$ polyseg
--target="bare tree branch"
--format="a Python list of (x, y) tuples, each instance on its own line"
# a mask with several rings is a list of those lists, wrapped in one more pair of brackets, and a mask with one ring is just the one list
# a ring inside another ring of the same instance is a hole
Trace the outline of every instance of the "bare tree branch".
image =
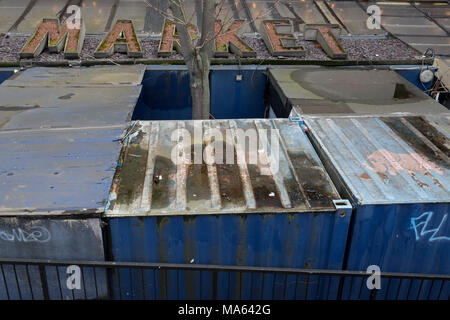
[[(168, 0), (169, 8), (172, 13), (164, 12), (147, 1), (146, 4), (166, 19), (173, 21), (176, 25), (176, 30), (178, 34), (182, 53), (187, 67), (189, 71), (192, 102), (192, 119), (209, 119), (210, 115), (210, 86), (209, 81), (210, 61), (214, 54), (215, 50), (215, 39), (220, 36), (235, 32), (237, 30), (224, 31), (234, 20), (229, 10), (224, 13), (224, 4), (225, 0), (202, 0), (202, 20), (197, 33), (192, 35), (190, 31), (191, 27), (191, 22), (195, 15), (195, 10), (188, 19), (183, 0)], [(275, 6), (280, 0), (276, 0), (273, 6), (250, 21), (246, 21), (243, 25), (249, 24), (271, 12)], [(215, 27), (218, 22), (219, 28)], [(220, 18), (223, 13), (225, 17)]]

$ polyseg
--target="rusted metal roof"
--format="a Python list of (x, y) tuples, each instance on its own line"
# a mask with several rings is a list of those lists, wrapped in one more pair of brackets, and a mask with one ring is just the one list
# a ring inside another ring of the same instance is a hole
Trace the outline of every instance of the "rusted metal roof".
[(310, 136), (323, 161), (342, 195), (356, 199), (360, 204), (401, 203), (420, 203), (441, 202), (448, 203), (450, 199), (450, 117), (446, 113), (434, 116), (384, 117), (352, 116), (330, 117), (305, 117), (305, 122), (309, 129)]
[[(340, 200), (337, 192), (308, 139), (297, 123), (285, 119), (238, 120), (154, 121), (136, 121), (127, 136), (129, 141), (123, 149), (120, 163), (111, 190), (106, 212), (108, 216), (162, 215), (261, 212), (287, 212), (318, 211), (334, 209), (333, 200)], [(239, 138), (238, 132), (241, 128), (246, 133), (250, 128), (260, 140), (257, 151), (251, 149), (246, 139)], [(179, 149), (179, 142), (173, 135), (179, 127), (188, 131), (192, 140), (185, 140), (187, 147)], [(195, 130), (201, 130), (204, 134), (209, 128), (217, 129), (221, 136), (213, 139), (195, 136)], [(190, 160), (192, 164), (176, 164), (172, 159), (172, 152)], [(221, 145), (226, 150), (231, 150), (231, 157), (220, 156)], [(258, 157), (258, 163), (249, 159), (252, 153)], [(276, 137), (279, 147), (278, 152), (271, 137)], [(203, 154), (205, 158), (199, 163), (195, 159)], [(275, 163), (276, 154), (279, 154), (279, 162)]]

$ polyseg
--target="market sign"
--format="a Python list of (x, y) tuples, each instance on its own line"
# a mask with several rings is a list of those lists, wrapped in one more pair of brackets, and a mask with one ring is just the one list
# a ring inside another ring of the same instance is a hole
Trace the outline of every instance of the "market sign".
[[(63, 51), (66, 59), (79, 59), (83, 46), (85, 35), (85, 29), (83, 19), (77, 28), (69, 28), (66, 23), (61, 24), (58, 19), (43, 19), (34, 33), (25, 44), (20, 53), (20, 58), (33, 58), (38, 56), (47, 48), (49, 52), (59, 53)], [(98, 46), (93, 54), (95, 58), (106, 58), (116, 53), (122, 53), (131, 58), (143, 58), (143, 51), (131, 20), (118, 20)], [(261, 22), (260, 32), (266, 46), (272, 56), (280, 56), (303, 57), (306, 53), (306, 49), (298, 44), (297, 38), (293, 34), (293, 28), (290, 20), (265, 20)], [(256, 53), (237, 33), (245, 21), (236, 19), (226, 30), (220, 21), (215, 22), (215, 57), (227, 57), (231, 53), (244, 58), (256, 57)], [(317, 41), (326, 53), (333, 59), (345, 59), (346, 55), (339, 42), (340, 26), (328, 24), (315, 24), (313, 25), (305, 25), (305, 40)], [(177, 52), (181, 53), (181, 46), (179, 40), (176, 23), (165, 19), (163, 26), (162, 34), (158, 49), (158, 56), (168, 57)], [(198, 31), (194, 25), (190, 25), (189, 30), (192, 37), (198, 36)]]

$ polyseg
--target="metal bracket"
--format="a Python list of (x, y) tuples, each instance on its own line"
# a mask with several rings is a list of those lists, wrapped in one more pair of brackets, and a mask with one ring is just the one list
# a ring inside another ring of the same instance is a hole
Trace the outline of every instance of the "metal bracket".
[(308, 131), (308, 130), (302, 118), (298, 116), (289, 116), (289, 120), (293, 122), (298, 122), (298, 123), (300, 127), (303, 131), (304, 132)]
[(299, 124), (303, 124), (303, 119), (302, 121), (301, 117), (297, 116), (289, 116), (289, 120), (293, 122), (299, 122)]
[(333, 200), (333, 203), (336, 209), (333, 231), (331, 238), (331, 244), (329, 260), (328, 264), (328, 268), (335, 268), (340, 269), (342, 268), (345, 254), (345, 249), (347, 244), (347, 240), (351, 216), (352, 216), (352, 207), (351, 202), (345, 199), (340, 200)]
[(343, 199), (341, 200), (333, 200), (333, 203), (340, 217), (345, 217), (350, 210), (351, 213), (352, 207), (352, 206), (349, 200)]

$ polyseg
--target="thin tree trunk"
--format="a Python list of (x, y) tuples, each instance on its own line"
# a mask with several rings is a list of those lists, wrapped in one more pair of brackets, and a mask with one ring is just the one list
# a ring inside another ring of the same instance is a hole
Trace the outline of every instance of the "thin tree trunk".
[[(195, 56), (193, 60), (194, 67), (189, 68), (190, 81), (190, 87), (192, 99), (192, 119), (204, 119), (203, 115), (204, 105), (205, 104), (204, 97), (204, 92), (205, 84), (203, 80), (204, 76), (203, 77), (202, 71), (200, 67), (201, 61), (199, 61), (199, 57)], [(206, 84), (209, 85), (209, 83)]]
[(177, 29), (179, 34), (182, 53), (190, 75), (190, 87), (192, 99), (192, 119), (209, 119), (210, 113), (210, 85), (209, 80), (210, 64), (210, 60), (213, 54), (215, 45), (214, 36), (215, 11), (216, 5), (216, 0), (202, 0), (202, 15), (201, 38), (194, 41), (189, 32), (185, 18), (183, 14), (182, 0), (170, 0), (170, 8), (175, 17), (180, 20), (186, 22), (185, 24), (177, 23)]
[(192, 99), (192, 119), (209, 119), (210, 111), (210, 92), (209, 73), (210, 69), (209, 64), (209, 59), (201, 53), (193, 57), (192, 66), (188, 67), (190, 78), (190, 87)]

